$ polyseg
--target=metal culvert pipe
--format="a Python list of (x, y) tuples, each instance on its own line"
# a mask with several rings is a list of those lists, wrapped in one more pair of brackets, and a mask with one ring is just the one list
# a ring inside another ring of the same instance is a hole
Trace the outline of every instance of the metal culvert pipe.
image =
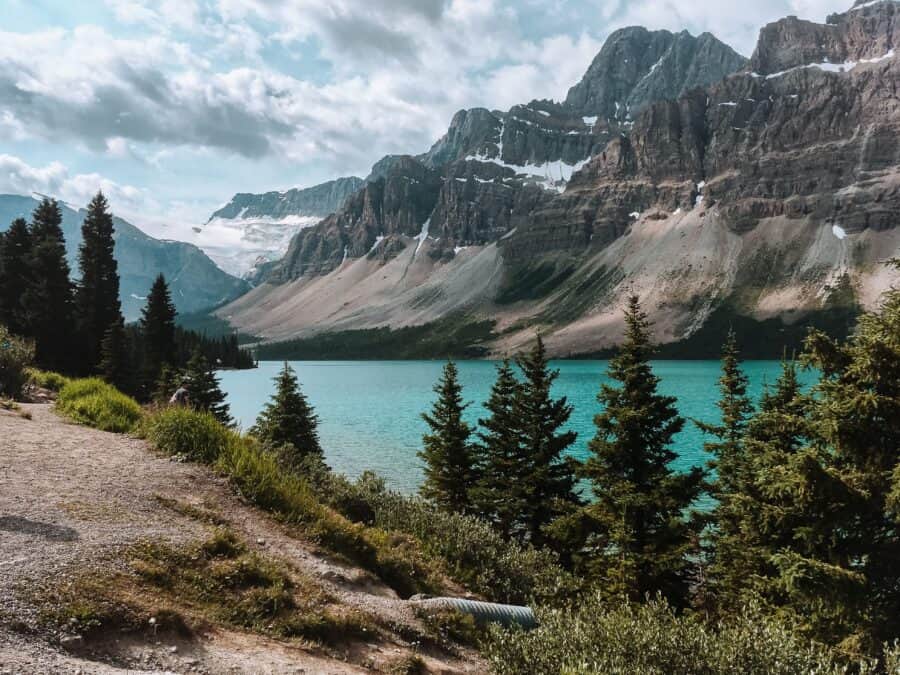
[(529, 629), (537, 627), (537, 621), (531, 607), (491, 603), (458, 598), (442, 597), (411, 601), (413, 605), (427, 611), (455, 610), (470, 615), (479, 623), (499, 623), (505, 626), (516, 625)]

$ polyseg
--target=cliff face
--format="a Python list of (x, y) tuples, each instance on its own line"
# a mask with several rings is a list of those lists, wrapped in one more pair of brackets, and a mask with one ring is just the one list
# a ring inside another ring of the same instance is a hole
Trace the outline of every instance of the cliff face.
[(282, 192), (269, 192), (261, 194), (238, 193), (223, 207), (212, 214), (210, 220), (217, 218), (230, 219), (252, 219), (257, 218), (282, 219), (288, 216), (315, 216), (322, 218), (337, 210), (349, 196), (361, 188), (364, 182), (356, 177), (345, 177), (303, 189), (297, 188)]
[[(431, 254), (449, 260), (458, 246), (484, 244), (496, 241), (530, 219), (536, 211), (564, 189), (574, 173), (632, 123), (629, 111), (674, 95), (686, 87), (712, 82), (745, 65), (747, 61), (710, 35), (694, 36), (629, 27), (613, 34), (580, 84), (573, 88), (565, 102), (535, 101), (503, 112), (477, 108), (457, 112), (446, 134), (421, 156), (387, 156), (375, 164), (364, 188), (318, 227), (303, 230), (292, 241), (284, 259), (262, 275), (266, 280), (281, 283), (310, 274), (323, 274), (335, 269), (344, 259), (368, 255), (374, 246), (389, 256), (422, 231), (442, 242)], [(607, 115), (614, 103), (622, 109)], [(618, 95), (623, 103), (612, 101)]]
[[(278, 338), (328, 329), (333, 326), (406, 325), (457, 311), (497, 319), (502, 334), (493, 345), (498, 352), (518, 348), (539, 325), (553, 351), (566, 354), (593, 351), (617, 340), (621, 328), (619, 307), (626, 293), (638, 290), (657, 319), (657, 338), (668, 342), (694, 335), (718, 310), (793, 322), (842, 302), (842, 307), (870, 306), (895, 275), (879, 263), (897, 253), (900, 174), (900, 58), (894, 57), (898, 4), (864, 3), (819, 25), (790, 17), (764, 27), (752, 59), (747, 64), (711, 37), (627, 29), (614, 34), (564, 103), (536, 101), (503, 113), (480, 109), (458, 113), (446, 135), (424, 155), (404, 161), (418, 168), (416, 191), (394, 193), (401, 198), (387, 211), (373, 183), (321, 226), (296, 236), (290, 249), (304, 252), (302, 265), (289, 255), (276, 269), (273, 281), (295, 285), (295, 292), (314, 286), (321, 292), (352, 272), (358, 283), (370, 283), (375, 271), (353, 259), (385, 246), (376, 261), (388, 280), (395, 264), (420, 273), (418, 288), (382, 289), (353, 312), (336, 305), (325, 320), (278, 325)], [(276, 335), (265, 314), (244, 301), (232, 320), (262, 335)], [(467, 268), (479, 292), (463, 293), (448, 280)], [(383, 182), (386, 186), (404, 174), (395, 161)], [(263, 288), (256, 300), (285, 292)], [(327, 275), (313, 284), (308, 275)], [(422, 296), (422, 278), (431, 290)]]

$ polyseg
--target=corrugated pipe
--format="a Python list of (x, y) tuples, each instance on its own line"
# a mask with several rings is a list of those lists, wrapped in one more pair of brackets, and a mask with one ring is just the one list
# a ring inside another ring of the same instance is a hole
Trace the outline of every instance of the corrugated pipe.
[(451, 609), (470, 615), (479, 623), (499, 623), (505, 626), (517, 625), (530, 630), (538, 625), (533, 611), (530, 607), (492, 603), (449, 597), (439, 597), (412, 601), (412, 604), (427, 611), (437, 611)]

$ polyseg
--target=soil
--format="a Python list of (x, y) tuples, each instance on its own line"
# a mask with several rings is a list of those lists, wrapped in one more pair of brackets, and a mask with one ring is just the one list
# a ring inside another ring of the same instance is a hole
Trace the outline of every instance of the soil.
[[(484, 673), (487, 669), (476, 653), (464, 648), (421, 648), (415, 640), (424, 630), (408, 603), (370, 573), (333, 558), (260, 511), (243, 502), (226, 480), (202, 466), (174, 461), (151, 450), (142, 440), (75, 425), (61, 419), (49, 404), (21, 404), (31, 420), (14, 411), (0, 411), (0, 673), (344, 673), (383, 672), (402, 657), (417, 652), (432, 673)], [(144, 538), (184, 545), (208, 537), (210, 525), (166, 504), (168, 499), (212, 512), (250, 544), (316, 580), (339, 604), (365, 612), (382, 627), (372, 640), (331, 649), (294, 641), (282, 641), (212, 626), (189, 639), (143, 634), (111, 634), (84, 644), (80, 637), (46, 629), (36, 597), (42, 588), (115, 566), (116, 553)]]

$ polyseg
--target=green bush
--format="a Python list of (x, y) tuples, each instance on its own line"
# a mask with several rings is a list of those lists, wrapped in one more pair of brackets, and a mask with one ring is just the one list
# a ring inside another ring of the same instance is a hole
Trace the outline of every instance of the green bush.
[(38, 387), (52, 391), (59, 392), (64, 386), (73, 380), (59, 373), (51, 371), (45, 371), (35, 368), (28, 368), (26, 372), (29, 382)]
[(34, 358), (34, 348), (31, 343), (10, 333), (6, 327), (0, 325), (0, 395), (5, 395), (16, 399), (21, 396), (23, 387), (27, 381), (27, 374), (26, 369)]
[(437, 571), (424, 559), (413, 540), (354, 523), (324, 505), (306, 479), (297, 474), (284, 470), (275, 452), (268, 451), (254, 438), (224, 427), (210, 414), (183, 408), (163, 408), (149, 415), (141, 427), (142, 434), (158, 449), (212, 465), (230, 478), (242, 495), (257, 506), (273, 513), (282, 520), (302, 527), (307, 535), (326, 549), (341, 555), (373, 572), (403, 596), (438, 589)]
[[(826, 647), (803, 639), (751, 606), (728, 621), (713, 626), (694, 618), (677, 616), (662, 601), (611, 607), (597, 595), (583, 599), (576, 607), (538, 612), (540, 626), (532, 631), (492, 627), (484, 650), (497, 675), (561, 673), (574, 674), (600, 673), (648, 675), (686, 675), (703, 674), (792, 675), (799, 673), (837, 674), (846, 672), (847, 664), (838, 662)], [(853, 672), (873, 672), (873, 662), (853, 664)]]
[(106, 431), (121, 433), (134, 432), (142, 417), (142, 411), (138, 403), (99, 378), (73, 379), (63, 386), (57, 400), (57, 408), (75, 422)]
[(474, 517), (447, 513), (417, 497), (408, 497), (385, 489), (383, 480), (370, 473), (364, 474), (355, 484), (335, 474), (324, 475), (320, 472), (315, 474), (314, 482), (322, 499), (349, 518), (358, 518), (385, 531), (402, 533), (418, 540), (427, 555), (443, 562), (451, 576), (491, 600), (505, 603), (560, 602), (576, 594), (579, 584), (573, 576), (561, 568), (554, 554), (506, 540), (484, 522)]
[(229, 443), (235, 434), (221, 425), (213, 415), (204, 411), (199, 411), (184, 407), (169, 407), (160, 409), (147, 417), (141, 427), (141, 433), (156, 447), (167, 454), (182, 456), (193, 461), (208, 463), (215, 462), (224, 446)]

